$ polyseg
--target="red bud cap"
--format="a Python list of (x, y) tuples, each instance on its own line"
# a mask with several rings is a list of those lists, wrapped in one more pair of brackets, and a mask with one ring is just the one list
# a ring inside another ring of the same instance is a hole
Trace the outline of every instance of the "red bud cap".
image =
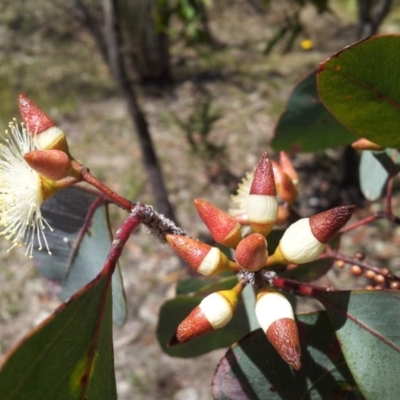
[(250, 190), (250, 194), (272, 196), (276, 196), (276, 190), (273, 171), (272, 165), (267, 153), (265, 151), (262, 156), (255, 170), (252, 185)]
[(236, 308), (238, 299), (241, 292), (244, 287), (244, 283), (240, 282), (232, 290), (220, 291), (212, 294), (204, 298), (198, 306), (183, 320), (174, 333), (167, 346), (170, 347), (174, 345), (181, 344), (223, 327), (230, 321)]
[(257, 233), (253, 233), (242, 240), (238, 245), (235, 251), (235, 256), (236, 260), (240, 267), (246, 270), (254, 272), (262, 269), (265, 265), (268, 255), (267, 242), (263, 235)]
[(215, 241), (228, 247), (234, 248), (242, 238), (240, 229), (241, 227), (239, 222), (232, 216), (219, 209), (219, 208), (208, 202), (199, 199), (195, 199), (194, 202), (200, 217), (206, 225)]
[(285, 173), (282, 174), (282, 179), (280, 187), (279, 194), (282, 200), (290, 204), (295, 200), (298, 194), (297, 190), (294, 183), (293, 182), (289, 176)]
[(261, 234), (265, 236), (271, 231), (277, 219), (278, 211), (278, 203), (276, 197), (276, 190), (273, 169), (272, 165), (267, 153), (264, 153), (255, 170), (252, 184), (247, 202), (247, 213), (249, 224), (253, 231)]
[(255, 311), (258, 322), (266, 334), (268, 339), (278, 352), (284, 361), (297, 370), (301, 369), (300, 354), (301, 356), (298, 334), (298, 330), (294, 318), (294, 314), (291, 305), (285, 296), (271, 288), (267, 287), (261, 289), (257, 296), (256, 307)]
[(27, 130), (32, 134), (39, 134), (51, 127), (55, 125), (52, 119), (48, 116), (31, 100), (26, 97), (24, 93), (19, 93), (19, 108), (20, 114), (25, 123)]
[(239, 270), (235, 263), (227, 258), (218, 248), (210, 246), (204, 243), (197, 241), (185, 236), (169, 234), (165, 238), (177, 254), (195, 270), (202, 275), (208, 276), (231, 270)]
[(284, 206), (279, 206), (278, 210), (278, 214), (277, 218), (276, 225), (281, 225), (286, 224), (289, 218), (290, 214), (288, 209)]
[(282, 151), (281, 151), (279, 155), (279, 164), (282, 169), (283, 172), (287, 174), (292, 181), (295, 186), (297, 185), (299, 180), (298, 175), (291, 161), (286, 152)]
[(55, 181), (59, 180), (67, 176), (69, 171), (70, 165), (70, 160), (67, 154), (62, 151), (58, 150), (35, 150), (25, 154), (24, 157), (25, 160), (31, 168), (40, 174), (49, 179)]
[(279, 188), (281, 184), (283, 171), (282, 170), (279, 164), (272, 160), (270, 160), (273, 172), (275, 185), (277, 191), (279, 192)]
[(298, 329), (295, 320), (288, 318), (283, 318), (272, 323), (266, 333), (268, 339), (278, 352), (284, 361), (295, 369), (300, 370), (301, 366), (301, 362), (300, 358), (301, 354), (298, 335)]
[(352, 143), (351, 146), (355, 149), (360, 150), (364, 150), (379, 151), (384, 150), (384, 147), (375, 143), (364, 138), (362, 138)]
[(212, 332), (214, 329), (210, 322), (208, 320), (199, 306), (197, 306), (179, 325), (167, 345), (167, 347), (170, 347), (190, 341), (208, 333)]
[(62, 150), (68, 154), (68, 147), (64, 133), (59, 128), (55, 126), (54, 121), (46, 114), (31, 100), (26, 97), (22, 92), (19, 96), (19, 111), (28, 131), (34, 138), (36, 147), (40, 150), (48, 150), (52, 149), (57, 150)]
[(313, 235), (322, 243), (328, 243), (339, 231), (349, 220), (355, 208), (354, 204), (349, 206), (343, 206), (337, 207), (315, 215), (311, 217), (309, 222)]

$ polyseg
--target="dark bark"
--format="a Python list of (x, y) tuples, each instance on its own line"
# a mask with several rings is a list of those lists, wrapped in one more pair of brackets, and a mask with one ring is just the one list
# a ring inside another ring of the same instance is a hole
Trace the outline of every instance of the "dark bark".
[(149, 84), (161, 86), (171, 82), (170, 66), (169, 37), (166, 32), (166, 25), (168, 25), (168, 13), (167, 4), (161, 5), (155, 0), (116, 0), (117, 11), (117, 17), (123, 37), (124, 46), (124, 50), (133, 65), (133, 69), (142, 84)]
[(101, 55), (105, 63), (108, 64), (108, 60), (107, 49), (104, 39), (98, 20), (88, 11), (87, 7), (83, 4), (82, 0), (75, 0), (75, 5), (74, 9), (77, 16), (81, 23), (89, 32), (94, 40)]
[(358, 17), (359, 21), (358, 34), (358, 39), (363, 39), (376, 34), (379, 27), (383, 20), (387, 15), (389, 13), (392, 2), (392, 0), (357, 0), (358, 8)]
[(104, 20), (104, 34), (100, 28), (98, 20), (93, 17), (81, 0), (76, 0), (75, 4), (79, 13), (77, 14), (85, 28), (90, 32), (94, 39), (109, 68), (111, 74), (117, 85), (124, 97), (128, 111), (137, 132), (140, 144), (144, 167), (149, 179), (154, 194), (157, 211), (163, 214), (171, 220), (175, 220), (174, 210), (169, 201), (162, 174), (154, 148), (146, 118), (137, 101), (137, 97), (131, 82), (129, 81), (121, 51), (121, 33), (116, 14), (116, 0), (103, 0)]
[(147, 174), (148, 174), (152, 185), (158, 211), (170, 219), (175, 220), (174, 211), (169, 201), (162, 174), (151, 138), (147, 122), (143, 113), (138, 104), (134, 90), (128, 79), (121, 54), (121, 34), (116, 15), (116, 0), (104, 0), (105, 34), (108, 56), (109, 65), (113, 76), (125, 98), (129, 113), (136, 128), (141, 146), (143, 160)]

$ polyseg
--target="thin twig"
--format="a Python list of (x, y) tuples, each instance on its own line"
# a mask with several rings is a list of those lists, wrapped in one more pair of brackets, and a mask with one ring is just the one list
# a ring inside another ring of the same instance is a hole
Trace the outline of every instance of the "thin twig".
[(72, 160), (71, 163), (74, 169), (79, 171), (81, 175), (83, 181), (91, 185), (96, 188), (102, 193), (107, 196), (110, 201), (123, 209), (130, 212), (134, 209), (134, 204), (128, 200), (119, 195), (92, 175), (87, 167), (82, 166), (80, 163), (75, 160)]
[(393, 281), (400, 281), (400, 277), (398, 277), (387, 270), (377, 266), (372, 265), (356, 258), (357, 257), (350, 257), (338, 252), (338, 251), (327, 246), (327, 250), (321, 258), (330, 258), (334, 259), (338, 261), (342, 261), (348, 264), (352, 265), (356, 265), (363, 269), (372, 271), (377, 274), (384, 276), (386, 280)]

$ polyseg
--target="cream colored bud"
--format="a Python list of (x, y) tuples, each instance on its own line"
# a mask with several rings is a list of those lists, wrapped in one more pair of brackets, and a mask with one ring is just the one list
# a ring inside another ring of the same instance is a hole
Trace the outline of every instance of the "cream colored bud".
[(267, 291), (258, 297), (256, 304), (255, 311), (257, 320), (264, 332), (266, 332), (272, 324), (276, 321), (280, 319), (287, 318), (294, 320), (294, 315), (292, 307), (290, 303), (285, 296), (278, 292), (274, 291), (269, 292)]
[(320, 242), (313, 234), (310, 227), (309, 218), (302, 218), (293, 224), (287, 229), (282, 237), (278, 247), (284, 258), (287, 262), (297, 264), (303, 264), (315, 260), (322, 254), (325, 249), (325, 244)]

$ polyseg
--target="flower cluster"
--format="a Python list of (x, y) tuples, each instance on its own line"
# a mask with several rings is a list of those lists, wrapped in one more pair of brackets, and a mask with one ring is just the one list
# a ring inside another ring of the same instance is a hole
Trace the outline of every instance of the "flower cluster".
[(63, 132), (55, 126), (54, 122), (23, 94), (19, 95), (19, 108), (21, 116), (24, 122), (19, 126), (15, 120), (9, 124), (9, 128), (0, 138), (0, 234), (12, 243), (10, 249), (26, 244), (26, 255), (32, 257), (34, 244), (36, 240), (40, 248), (44, 247), (50, 252), (44, 231), (51, 228), (42, 214), (40, 208), (43, 203), (61, 189), (75, 182), (75, 177), (71, 180), (64, 180), (71, 173), (70, 169), (71, 161), (65, 136)]
[(253, 174), (249, 175), (251, 183), (247, 181), (239, 187), (240, 198), (234, 199), (238, 207), (230, 212), (234, 215), (226, 213), (210, 203), (197, 199), (194, 202), (199, 215), (209, 230), (214, 240), (219, 244), (234, 249), (234, 259), (228, 258), (220, 249), (182, 235), (167, 235), (167, 240), (176, 253), (188, 263), (194, 270), (203, 275), (208, 276), (231, 270), (239, 277), (239, 283), (232, 289), (213, 293), (205, 298), (181, 323), (173, 334), (168, 346), (184, 343), (226, 325), (231, 320), (243, 288), (249, 283), (255, 284), (258, 290), (255, 312), (258, 321), (269, 340), (284, 360), (295, 369), (300, 369), (300, 349), (297, 328), (292, 307), (284, 295), (268, 285), (261, 272), (276, 264), (304, 264), (315, 260), (324, 252), (326, 245), (348, 221), (355, 206), (337, 207), (311, 217), (299, 219), (287, 228), (273, 254), (269, 255), (267, 243), (268, 235), (274, 226), (287, 220), (291, 206), (297, 195), (298, 176), (285, 152), (280, 154), (279, 164), (269, 160), (267, 153), (264, 153)]

